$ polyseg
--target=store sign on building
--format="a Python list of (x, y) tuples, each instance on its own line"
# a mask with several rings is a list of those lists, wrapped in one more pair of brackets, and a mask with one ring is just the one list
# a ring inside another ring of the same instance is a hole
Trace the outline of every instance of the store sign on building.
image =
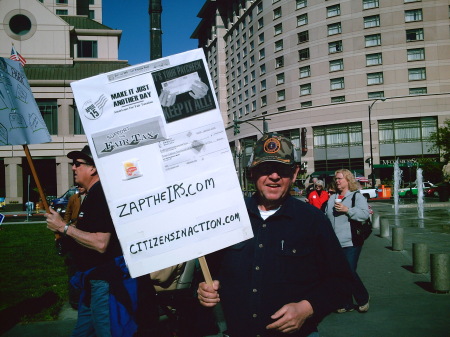
[(416, 158), (412, 158), (410, 159), (399, 159), (385, 160), (381, 160), (381, 164), (384, 165), (394, 165), (397, 160), (399, 164), (407, 165), (408, 163), (412, 163), (416, 164), (417, 163), (417, 159)]

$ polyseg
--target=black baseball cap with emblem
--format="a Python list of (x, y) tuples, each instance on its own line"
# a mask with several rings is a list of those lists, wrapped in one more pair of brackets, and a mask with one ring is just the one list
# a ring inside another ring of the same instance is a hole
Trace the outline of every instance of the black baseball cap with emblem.
[(254, 147), (252, 157), (250, 161), (250, 169), (264, 162), (268, 161), (277, 162), (292, 166), (295, 164), (294, 153), (294, 147), (291, 141), (286, 137), (276, 133), (272, 132), (263, 135), (256, 143)]
[(83, 159), (89, 164), (94, 165), (94, 161), (92, 155), (89, 145), (85, 145), (81, 151), (72, 151), (67, 154), (67, 157), (73, 160), (79, 159)]

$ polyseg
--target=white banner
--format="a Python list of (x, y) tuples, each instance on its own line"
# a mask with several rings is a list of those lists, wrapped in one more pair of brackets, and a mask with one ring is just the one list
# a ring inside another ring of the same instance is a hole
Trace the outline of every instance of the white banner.
[(253, 235), (218, 105), (202, 48), (134, 66), (71, 83), (80, 116), (97, 166), (113, 220), (131, 275), (135, 277), (199, 257), (247, 239)]
[(0, 145), (16, 145), (35, 144), (51, 142), (51, 138), (36, 102), (23, 69), (19, 62), (4, 58), (0, 58)]

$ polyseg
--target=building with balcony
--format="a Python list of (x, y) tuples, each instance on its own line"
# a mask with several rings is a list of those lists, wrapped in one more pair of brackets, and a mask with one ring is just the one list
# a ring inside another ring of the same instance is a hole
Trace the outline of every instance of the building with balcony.
[[(304, 131), (302, 166), (306, 177), (311, 175), (326, 177), (332, 175), (336, 169), (345, 168), (369, 176), (374, 171), (377, 183), (392, 179), (393, 163), (396, 159), (404, 166), (427, 158), (439, 163), (440, 152), (430, 148), (429, 136), (450, 117), (450, 36), (449, 3), (445, 0), (394, 0), (390, 1), (370, 0), (215, 0), (207, 0), (199, 12), (200, 22), (191, 37), (197, 39), (205, 52), (231, 146), (236, 156), (237, 165), (243, 167), (247, 165), (252, 144), (263, 129), (263, 116), (270, 131), (275, 131), (291, 136), (300, 153)], [(235, 134), (235, 121), (237, 121), (240, 133)], [(406, 169), (403, 177), (412, 179)]]

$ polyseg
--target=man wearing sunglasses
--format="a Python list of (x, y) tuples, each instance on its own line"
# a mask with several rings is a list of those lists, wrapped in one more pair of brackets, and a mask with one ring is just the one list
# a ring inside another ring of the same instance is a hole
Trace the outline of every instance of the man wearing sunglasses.
[(221, 301), (228, 328), (227, 333), (230, 337), (267, 336), (282, 336), (309, 337), (318, 336), (317, 329), (318, 322), (325, 316), (339, 307), (341, 299), (349, 293), (348, 286), (351, 275), (349, 268), (330, 223), (320, 210), (291, 196), (289, 191), (297, 176), (299, 168), (295, 163), (293, 145), (288, 138), (274, 133), (268, 133), (258, 140), (254, 148), (250, 168), (251, 175), (256, 187), (256, 192), (246, 203), (254, 234), (253, 238), (210, 255), (212, 275), (217, 278), (212, 286), (202, 282), (198, 289), (198, 297), (201, 304), (206, 307), (213, 307)]
[[(89, 146), (87, 145), (80, 151), (72, 151), (68, 153), (67, 157), (73, 160), (72, 167), (75, 183), (85, 188), (87, 192), (79, 211), (76, 227), (63, 220), (56, 211), (52, 210), (45, 214), (47, 221), (47, 227), (54, 232), (58, 232), (64, 237), (71, 239), (70, 250), (77, 272), (71, 280), (83, 289), (78, 307), (78, 320), (71, 337), (98, 336), (96, 337), (111, 336), (111, 330), (126, 329), (132, 331), (137, 329), (137, 323), (132, 319), (128, 320), (126, 326), (121, 326), (118, 320), (110, 318), (110, 304), (111, 294), (117, 299), (124, 299), (131, 304), (127, 290), (122, 282), (128, 282), (128, 286), (137, 288), (139, 284), (129, 278), (128, 271), (121, 269), (125, 264), (120, 244), (109, 211), (107, 203), (96, 167)], [(142, 293), (148, 301), (147, 305), (150, 309), (155, 292), (151, 282), (141, 284), (146, 291)], [(123, 314), (131, 313), (131, 308), (125, 307)], [(151, 322), (153, 318), (147, 315), (146, 321)], [(117, 304), (115, 311), (124, 307)], [(156, 319), (156, 305), (154, 315)], [(142, 329), (149, 327), (142, 325)], [(145, 279), (141, 278), (137, 282)]]

